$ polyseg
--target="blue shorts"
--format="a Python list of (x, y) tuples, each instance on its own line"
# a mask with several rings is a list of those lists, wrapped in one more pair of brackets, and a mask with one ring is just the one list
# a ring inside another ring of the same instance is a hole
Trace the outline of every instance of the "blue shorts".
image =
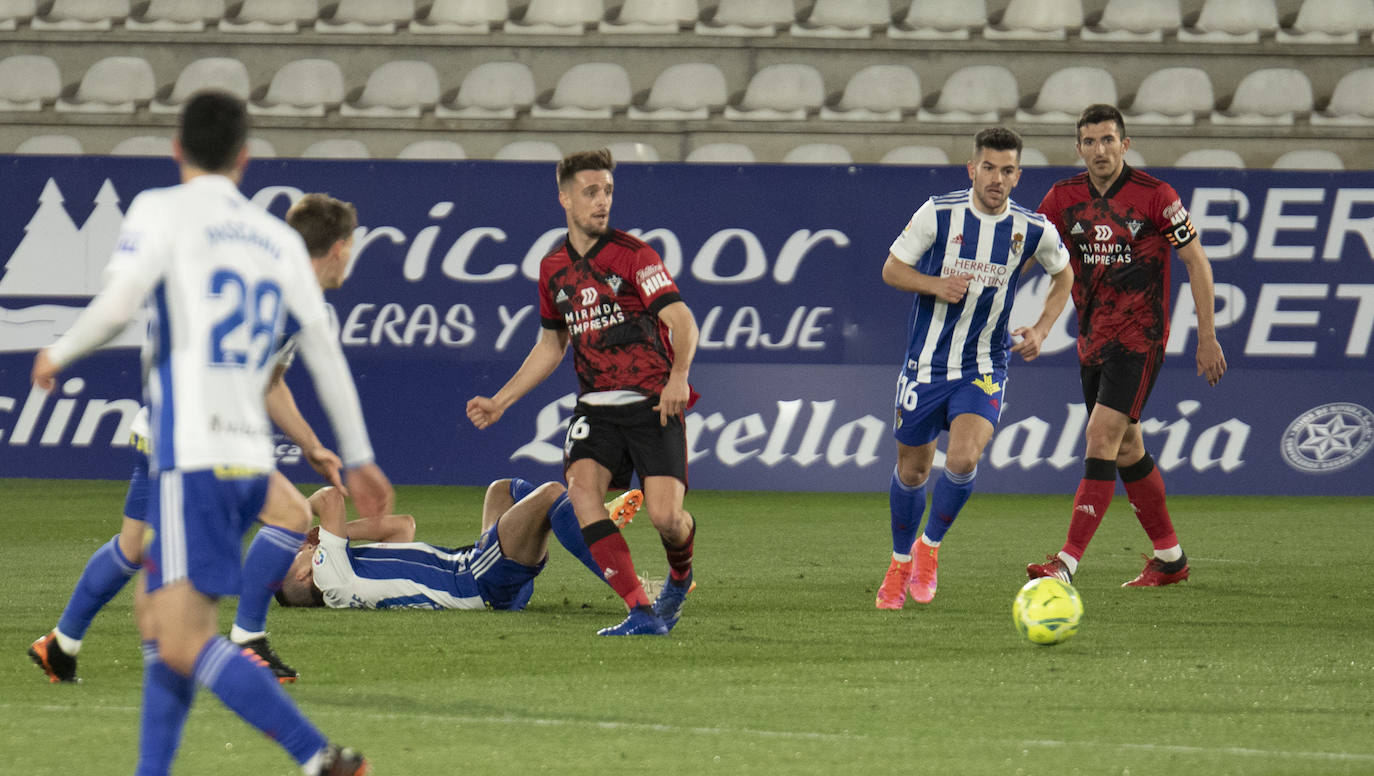
[(984, 417), (996, 427), (1000, 417), (1007, 381), (1005, 370), (972, 377), (916, 385), (912, 371), (904, 370), (899, 381), (895, 410), (894, 437), (902, 444), (915, 447), (924, 445), (936, 439), (941, 431), (948, 430), (954, 418), (962, 414), (974, 414)]
[(147, 455), (138, 451), (133, 471), (130, 478), (123, 514), (126, 517), (147, 523), (151, 486), (149, 479), (149, 463)]
[(256, 519), (266, 500), (268, 477), (265, 473), (254, 473), (243, 476), (221, 476), (210, 470), (159, 472), (149, 503), (148, 521), (154, 530), (144, 561), (148, 591), (188, 578), (196, 590), (211, 597), (239, 594), (243, 536)]
[(528, 566), (517, 562), (505, 556), (500, 547), (498, 532), (499, 519), (483, 535), (476, 546), (477, 550), (470, 568), (483, 600), (494, 610), (522, 610), (532, 594), (533, 580), (543, 569), (547, 558), (537, 566)]

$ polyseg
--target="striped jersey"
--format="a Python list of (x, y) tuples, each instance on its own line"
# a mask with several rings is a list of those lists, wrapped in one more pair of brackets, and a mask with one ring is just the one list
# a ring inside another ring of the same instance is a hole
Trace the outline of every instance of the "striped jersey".
[(319, 544), (312, 559), (314, 584), (321, 591), (326, 606), (334, 608), (390, 609), (401, 608), (436, 609), (483, 609), (485, 603), (479, 592), (476, 576), (502, 558), (499, 542), (491, 542), (487, 546), (450, 549), (419, 542), (365, 544), (350, 546), (348, 540), (321, 529), (319, 533)]
[(950, 304), (932, 295), (916, 295), (909, 320), (907, 366), (919, 384), (958, 379), (1006, 369), (1009, 344), (1008, 323), (1024, 259), (1031, 255), (1052, 275), (1067, 267), (1070, 259), (1057, 233), (1046, 218), (1009, 200), (1001, 215), (988, 215), (974, 208), (971, 188), (929, 198), (916, 212), (889, 250), (894, 257), (924, 274), (934, 276), (972, 275), (965, 297), (958, 303)]
[(71, 361), (108, 339), (142, 302), (152, 309), (144, 349), (144, 382), (157, 470), (231, 467), (267, 472), (274, 466), (272, 431), (263, 400), (287, 314), (302, 324), (302, 351), (338, 436), (339, 447), (349, 466), (372, 460), (372, 453), (348, 367), (336, 343), (328, 340), (326, 308), (303, 241), (293, 229), (246, 199), (227, 176), (199, 175), (180, 185), (142, 192), (130, 204), (114, 254), (106, 268), (104, 289), (51, 350), (58, 365)]

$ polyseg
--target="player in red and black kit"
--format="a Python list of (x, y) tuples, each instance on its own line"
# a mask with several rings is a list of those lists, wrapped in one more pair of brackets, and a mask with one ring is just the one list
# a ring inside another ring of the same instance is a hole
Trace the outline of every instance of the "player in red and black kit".
[[(691, 591), (695, 521), (682, 507), (687, 485), (687, 452), (684, 413), (696, 398), (687, 380), (699, 336), (695, 320), (661, 259), (647, 244), (624, 232), (608, 228), (615, 163), (607, 149), (572, 154), (558, 164), (559, 199), (567, 214), (568, 235), (564, 244), (541, 260), (539, 285), (542, 334), (519, 369), (493, 397), (476, 396), (467, 403), (467, 416), (480, 429), (495, 423), (506, 409), (554, 372), (571, 341), (580, 392), (564, 445), (567, 488), (586, 542), (607, 583), (623, 598), (631, 613), (621, 624), (599, 631), (600, 635), (665, 635), (677, 623), (686, 594)], [(634, 472), (640, 478), (650, 519), (659, 532), (671, 567), (668, 579), (652, 606), (636, 574), (627, 543), (607, 514), (603, 502), (608, 489), (627, 487)]]
[(1113, 105), (1089, 105), (1077, 122), (1077, 150), (1088, 170), (1054, 185), (1038, 209), (1055, 223), (1069, 251), (1075, 276), (1073, 296), (1079, 319), (1078, 349), (1084, 397), (1090, 414), (1086, 431), (1085, 475), (1077, 489), (1067, 540), (1060, 552), (1043, 563), (1026, 566), (1030, 578), (1052, 576), (1069, 582), (1113, 497), (1117, 475), (1122, 478), (1129, 500), (1155, 549), (1142, 572), (1123, 586), (1162, 586), (1186, 580), (1190, 571), (1166, 507), (1164, 482), (1151, 456), (1145, 450), (1138, 423), (1164, 357), (1170, 318), (1170, 251), (1174, 248), (1187, 269), (1197, 316), (1197, 373), (1214, 386), (1226, 370), (1225, 358), (1215, 335), (1213, 281), (1210, 265), (1179, 196), (1167, 183), (1126, 165), (1123, 158), (1130, 145), (1120, 113)]

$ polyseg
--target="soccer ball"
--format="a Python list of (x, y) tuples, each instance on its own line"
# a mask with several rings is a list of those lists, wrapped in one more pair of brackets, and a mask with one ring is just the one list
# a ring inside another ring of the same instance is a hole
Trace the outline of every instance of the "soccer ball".
[(1077, 632), (1083, 615), (1083, 606), (1080, 596), (1070, 584), (1051, 577), (1032, 579), (1019, 590), (1013, 605), (1013, 618), (1018, 631), (1031, 642), (1040, 645), (1054, 645), (1069, 639)]

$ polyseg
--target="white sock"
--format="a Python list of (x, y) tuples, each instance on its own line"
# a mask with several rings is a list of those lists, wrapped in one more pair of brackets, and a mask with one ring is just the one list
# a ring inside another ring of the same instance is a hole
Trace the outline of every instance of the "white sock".
[(932, 541), (926, 536), (923, 534), (918, 538), (918, 542), (919, 542), (929, 547), (935, 548), (940, 546), (941, 542), (937, 541)]
[(1067, 567), (1071, 575), (1076, 574), (1079, 561), (1072, 556), (1062, 550), (1057, 556)]
[(908, 554), (901, 554), (894, 552), (892, 555), (893, 559), (901, 563), (906, 563), (912, 561), (912, 555)]
[(54, 629), (55, 638), (62, 652), (70, 656), (74, 656), (78, 654), (81, 648), (82, 643), (82, 639), (74, 639), (63, 634), (60, 630)]
[(251, 632), (245, 630), (236, 625), (231, 628), (230, 639), (233, 643), (242, 645), (259, 638), (265, 637), (267, 635), (265, 631)]
[(326, 749), (321, 749), (301, 765), (301, 772), (307, 776), (318, 776), (321, 768)]
[(1157, 549), (1153, 552), (1155, 557), (1166, 563), (1174, 562), (1180, 560), (1183, 556), (1183, 552), (1180, 545), (1175, 545), (1166, 549)]

